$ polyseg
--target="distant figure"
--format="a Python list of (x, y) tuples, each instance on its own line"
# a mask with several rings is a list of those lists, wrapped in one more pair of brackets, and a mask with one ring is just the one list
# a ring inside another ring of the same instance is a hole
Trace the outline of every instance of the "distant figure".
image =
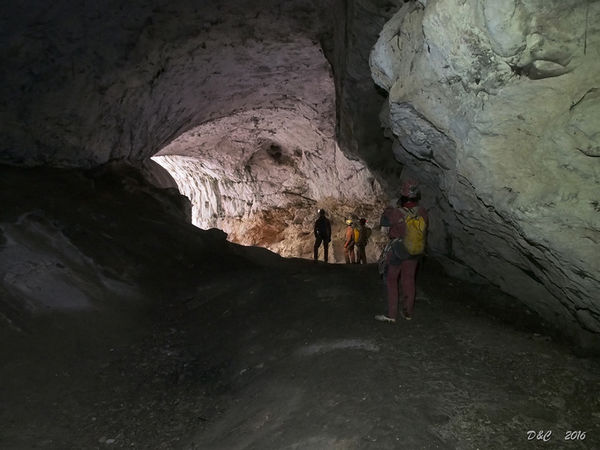
[(344, 247), (345, 262), (348, 264), (352, 263), (352, 264), (356, 263), (354, 248), (355, 244), (354, 231), (354, 223), (353, 219), (346, 219), (347, 228), (346, 229)]
[(359, 222), (358, 231), (358, 238), (355, 243), (356, 245), (356, 254), (358, 264), (367, 264), (366, 251), (366, 246), (371, 233), (371, 229), (366, 226), (366, 218), (361, 218)]
[(328, 247), (331, 240), (331, 226), (330, 222), (326, 217), (326, 213), (324, 209), (319, 209), (319, 218), (315, 221), (314, 228), (315, 241), (314, 248), (314, 262), (318, 261), (318, 253), (321, 243), (323, 243), (324, 253), (324, 260), (327, 264), (328, 260)]
[(401, 279), (402, 293), (402, 305), (401, 316), (407, 320), (411, 320), (413, 315), (416, 290), (415, 284), (417, 267), (425, 251), (426, 230), (428, 223), (427, 211), (423, 208), (418, 206), (420, 195), (416, 181), (410, 180), (404, 182), (401, 191), (401, 196), (397, 203), (397, 208), (389, 207), (384, 210), (380, 223), (383, 227), (389, 227), (388, 234), (390, 241), (384, 252), (385, 262), (384, 276), (388, 300), (388, 314), (375, 316), (376, 320), (392, 322), (396, 321), (399, 301), (398, 280)]

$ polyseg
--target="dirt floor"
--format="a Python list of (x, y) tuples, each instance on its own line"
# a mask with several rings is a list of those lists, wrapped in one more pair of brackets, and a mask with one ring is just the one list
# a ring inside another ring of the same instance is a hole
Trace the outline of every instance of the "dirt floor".
[[(383, 310), (382, 285), (374, 266), (327, 265), (268, 257), (263, 266), (199, 280), (197, 290), (180, 298), (166, 298), (161, 308), (124, 308), (107, 313), (52, 314), (31, 323), (35, 333), (4, 333), (2, 344), (3, 364), (1, 368), (0, 443), (1, 449), (84, 449), (125, 448), (168, 449), (412, 449), (600, 448), (599, 360), (575, 357), (566, 347), (541, 333), (521, 331), (474, 305), (491, 298), (489, 292), (445, 278), (431, 262), (420, 273), (415, 319), (394, 324), (376, 322), (372, 317)], [(537, 440), (538, 431), (552, 432), (548, 441)], [(537, 432), (531, 441), (528, 431)]]
[(273, 449), (600, 449), (600, 360), (575, 356), (568, 346), (554, 339), (536, 315), (489, 287), (468, 285), (445, 277), (432, 260), (426, 260), (418, 276), (418, 294), (414, 321), (389, 324), (372, 319), (384, 310), (383, 287), (375, 266), (331, 265), (281, 258), (265, 250), (230, 245), (218, 230), (202, 231), (190, 225), (180, 195), (151, 187), (130, 167), (117, 166), (88, 171), (0, 168), (0, 449)]

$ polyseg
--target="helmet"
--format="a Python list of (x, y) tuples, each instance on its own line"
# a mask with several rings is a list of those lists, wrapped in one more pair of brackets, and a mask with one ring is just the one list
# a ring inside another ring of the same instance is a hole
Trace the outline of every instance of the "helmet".
[(347, 225), (351, 225), (353, 224), (353, 220), (349, 218), (345, 220), (345, 221)]
[(419, 193), (418, 185), (416, 181), (412, 179), (409, 179), (404, 181), (401, 188), (401, 193), (400, 191), (401, 196), (409, 198), (414, 198), (418, 197)]
[(361, 218), (360, 220), (360, 224), (363, 225), (367, 224), (366, 223), (366, 219), (365, 218)]
[(325, 210), (324, 209), (320, 209), (318, 212), (320, 216), (325, 216), (326, 214)]

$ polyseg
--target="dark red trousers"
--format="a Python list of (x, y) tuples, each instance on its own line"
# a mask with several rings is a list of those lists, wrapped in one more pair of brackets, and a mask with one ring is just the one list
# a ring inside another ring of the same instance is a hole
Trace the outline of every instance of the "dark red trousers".
[(410, 259), (402, 262), (401, 265), (388, 265), (387, 270), (386, 282), (388, 301), (388, 316), (396, 320), (398, 313), (399, 291), (398, 282), (400, 278), (402, 290), (402, 307), (405, 314), (409, 316), (413, 316), (416, 291), (415, 282), (418, 263), (418, 259)]

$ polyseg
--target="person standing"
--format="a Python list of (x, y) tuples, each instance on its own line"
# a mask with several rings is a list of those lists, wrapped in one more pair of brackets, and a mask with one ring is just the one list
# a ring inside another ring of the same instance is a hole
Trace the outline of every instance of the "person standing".
[(426, 209), (419, 206), (420, 194), (417, 183), (411, 179), (403, 183), (401, 190), (401, 196), (397, 203), (397, 207), (389, 207), (384, 210), (381, 220), (381, 225), (388, 227), (388, 236), (390, 240), (390, 250), (387, 254), (385, 277), (388, 305), (388, 314), (375, 316), (376, 320), (382, 321), (395, 322), (398, 314), (399, 292), (398, 283), (400, 279), (402, 290), (402, 297), (400, 315), (407, 320), (411, 320), (413, 316), (416, 291), (416, 273), (418, 265), (423, 256), (428, 222), (428, 214)]
[(361, 218), (359, 222), (359, 238), (356, 244), (356, 255), (358, 264), (367, 264), (366, 251), (366, 246), (371, 233), (371, 229), (366, 226), (366, 218)]
[(354, 248), (355, 244), (354, 235), (354, 223), (353, 219), (348, 218), (350, 219), (346, 219), (347, 229), (346, 227), (344, 247), (345, 262), (348, 264), (353, 264), (356, 262)]
[(329, 244), (331, 240), (331, 225), (330, 221), (326, 217), (326, 213), (324, 209), (319, 209), (319, 218), (315, 221), (314, 228), (315, 241), (314, 248), (314, 262), (318, 261), (318, 254), (321, 243), (323, 243), (324, 253), (324, 260), (327, 264), (328, 260), (328, 250)]

